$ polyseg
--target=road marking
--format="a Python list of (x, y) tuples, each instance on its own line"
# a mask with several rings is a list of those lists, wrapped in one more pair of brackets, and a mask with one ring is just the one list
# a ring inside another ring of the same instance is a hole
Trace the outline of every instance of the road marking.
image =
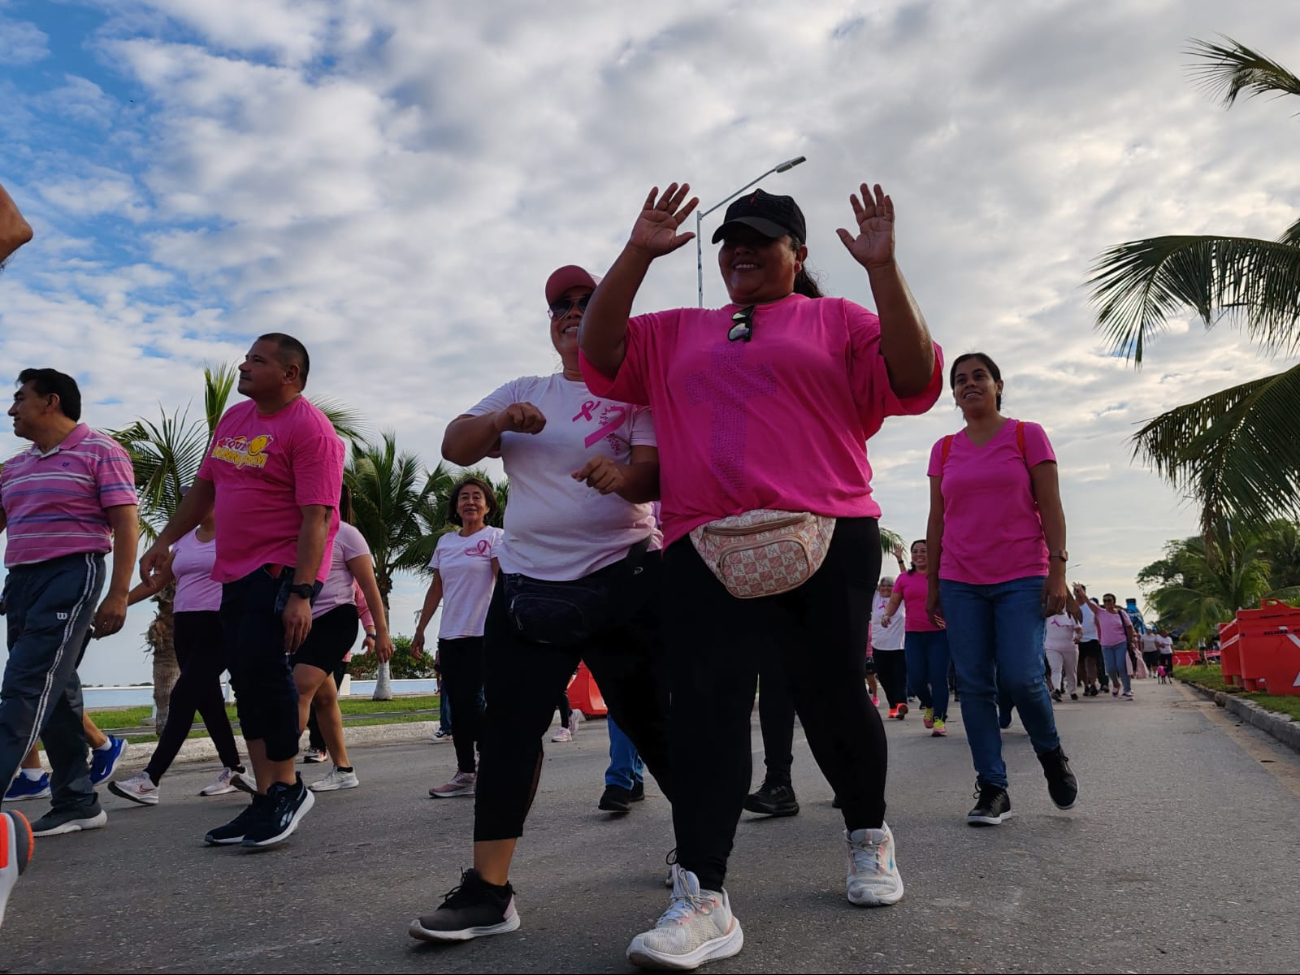
[[(1300, 798), (1300, 759), (1287, 747), (1246, 724), (1225, 709), (1213, 706), (1199, 709), (1201, 713), (1297, 798)], [(1187, 701), (1200, 701), (1199, 696), (1180, 684), (1176, 687)]]

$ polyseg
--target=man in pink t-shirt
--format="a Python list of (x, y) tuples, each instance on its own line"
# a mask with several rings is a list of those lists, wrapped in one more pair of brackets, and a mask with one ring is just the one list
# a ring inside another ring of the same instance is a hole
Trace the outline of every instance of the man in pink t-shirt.
[[(40, 734), (52, 767), (52, 809), (29, 828), (20, 813), (7, 813), (0, 824), (0, 920), (11, 885), (30, 854), (30, 837), (99, 828), (107, 821), (92, 784), (83, 721), (82, 693), (75, 668), (89, 631), (100, 637), (120, 631), (125, 619), (131, 567), (138, 539), (138, 509), (131, 461), (120, 444), (80, 423), (81, 395), (74, 378), (52, 369), (25, 369), (20, 375), (11, 410), (14, 433), (34, 446), (6, 462), (0, 475), (0, 531), (8, 531), (4, 596), (9, 653), (0, 700), (0, 785), (5, 789)], [(106, 581), (105, 554), (113, 552), (113, 568), (106, 598), (94, 609)], [(16, 837), (28, 845), (15, 848)]]
[(230, 823), (207, 833), (206, 843), (261, 848), (285, 841), (314, 801), (293, 770), (300, 734), (297, 696), (288, 658), (302, 643), (312, 626), (312, 605), (328, 573), (337, 524), (345, 448), (326, 416), (302, 396), (311, 363), (306, 348), (291, 336), (273, 332), (257, 339), (240, 366), (238, 390), (250, 399), (229, 409), (220, 421), (194, 484), (158, 540), (140, 562), (147, 582), (171, 544), (194, 528), (205, 514), (215, 507), (217, 552), (212, 578), (224, 584), (220, 618), (243, 733), (257, 779), (258, 793), (249, 807)]

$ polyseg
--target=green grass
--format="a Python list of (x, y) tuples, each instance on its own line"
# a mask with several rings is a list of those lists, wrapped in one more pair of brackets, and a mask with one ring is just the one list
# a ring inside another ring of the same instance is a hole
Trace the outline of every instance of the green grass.
[[(383, 714), (389, 717), (372, 720), (348, 721), (347, 726), (418, 720), (431, 720), (436, 718), (440, 702), (438, 694), (395, 698), (390, 701), (375, 701), (368, 699), (344, 699), (340, 701), (340, 710), (344, 716)], [(106, 731), (142, 727), (153, 711), (150, 706), (88, 711), (88, 715), (97, 726)], [(143, 736), (128, 736), (130, 741), (157, 741), (157, 735)], [(206, 737), (201, 722), (196, 719), (198, 729), (188, 737)], [(236, 719), (236, 708), (229, 704), (225, 709), (232, 722)], [(413, 715), (409, 712), (426, 712)]]
[(1240, 691), (1227, 687), (1218, 665), (1199, 665), (1190, 667), (1175, 667), (1175, 676), (1186, 681), (1198, 684), (1214, 691), (1224, 691), (1240, 698), (1249, 700), (1270, 711), (1290, 716), (1293, 720), (1300, 720), (1300, 696), (1282, 696)]

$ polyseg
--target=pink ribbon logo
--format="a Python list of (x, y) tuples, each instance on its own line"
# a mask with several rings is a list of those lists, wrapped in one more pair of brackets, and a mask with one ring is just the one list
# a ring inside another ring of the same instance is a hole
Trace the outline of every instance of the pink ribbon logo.
[(491, 558), (491, 547), (488, 541), (485, 539), (479, 541), (476, 546), (472, 546), (465, 549), (465, 555), (472, 557), (478, 557)]
[(627, 408), (622, 406), (615, 406), (608, 409), (611, 420), (596, 431), (585, 438), (584, 444), (588, 449), (603, 439), (617, 431), (622, 425), (626, 417)]
[(591, 412), (600, 405), (599, 401), (586, 401), (583, 405), (579, 413), (572, 418), (572, 422), (576, 422), (581, 419), (585, 419), (590, 422), (595, 420)]

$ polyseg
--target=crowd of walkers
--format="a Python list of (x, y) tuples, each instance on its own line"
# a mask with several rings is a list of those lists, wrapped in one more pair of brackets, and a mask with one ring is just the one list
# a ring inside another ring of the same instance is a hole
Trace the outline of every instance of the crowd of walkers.
[[(944, 362), (895, 257), (894, 201), (876, 185), (850, 195), (854, 226), (837, 234), (864, 274), (877, 311), (823, 293), (807, 265), (810, 236), (795, 200), (755, 190), (732, 202), (713, 239), (729, 301), (722, 309), (684, 308), (633, 316), (630, 309), (652, 264), (693, 239), (678, 230), (698, 202), (676, 183), (649, 193), (603, 280), (575, 264), (557, 268), (543, 286), (558, 373), (509, 379), (449, 423), (440, 452), (462, 467), (500, 457), (511, 487), (503, 528), (490, 527), (499, 505), (490, 484), (467, 476), (451, 491), (451, 530), (439, 538), (411, 650), (436, 654), (457, 770), (431, 796), (474, 799), (471, 861), (444, 898), (408, 925), (416, 939), (459, 942), (521, 926), (510, 875), (543, 769), (543, 743), (576, 669), (588, 667), (609, 707), (610, 763), (600, 808), (622, 813), (645, 794), (643, 767), (671, 803), (674, 851), (668, 909), (627, 947), (635, 965), (683, 970), (739, 953), (745, 940), (726, 874), (742, 809), (778, 816), (798, 813), (790, 772), (795, 715), (842, 812), (846, 900), (859, 907), (887, 907), (905, 896), (894, 834), (886, 820), (887, 736), (878, 703), (882, 690), (889, 720), (906, 720), (914, 701), (929, 736), (947, 735), (950, 700), (958, 705), (978, 782), (971, 825), (999, 825), (1011, 812), (1000, 738), (1013, 707), (1029, 735), (1056, 807), (1073, 807), (1079, 789), (1055, 725), (1053, 703), (1106, 685), (1129, 700), (1134, 624), (1109, 594), (1099, 604), (1066, 583), (1066, 531), (1054, 451), (1042, 426), (1002, 415), (1003, 374), (986, 353), (960, 355), (945, 374), (964, 427), (934, 444), (929, 457), (930, 511), (925, 537), (892, 552), (898, 573), (881, 577), (882, 548), (867, 445), (887, 417), (924, 414), (943, 392)], [(199, 472), (131, 579), (139, 542), (135, 478), (125, 450), (83, 423), (76, 381), (52, 369), (24, 369), (10, 410), (16, 435), (33, 443), (0, 472), (0, 525), (7, 531), (5, 604), (10, 652), (0, 709), (0, 780), (32, 792), (30, 769), (38, 736), (51, 766), (51, 811), (31, 824), (15, 810), (0, 814), (0, 915), (36, 837), (97, 828), (106, 818), (96, 795), (76, 665), (88, 639), (119, 631), (128, 605), (175, 585), (175, 643), (182, 673), (150, 764), (109, 790), (150, 806), (198, 713), (211, 733), (224, 769), (204, 794), (249, 793), (248, 806), (204, 835), (207, 845), (261, 848), (285, 842), (313, 807), (314, 794), (359, 786), (345, 743), (336, 687), (360, 631), (381, 660), (394, 651), (367, 544), (354, 526), (343, 476), (344, 446), (326, 417), (304, 397), (311, 357), (293, 336), (260, 335), (239, 366), (240, 402), (222, 416)], [(11, 200), (0, 190), (0, 260), (31, 236)], [(315, 726), (311, 756), (329, 754), (333, 770), (308, 786), (294, 767), (305, 729)], [(766, 758), (763, 786), (751, 793), (750, 722), (757, 690)], [(242, 760), (223, 706), (219, 676), (228, 668), (248, 757)], [(555, 736), (571, 740), (577, 714)], [(434, 648), (425, 633), (440, 612)]]

